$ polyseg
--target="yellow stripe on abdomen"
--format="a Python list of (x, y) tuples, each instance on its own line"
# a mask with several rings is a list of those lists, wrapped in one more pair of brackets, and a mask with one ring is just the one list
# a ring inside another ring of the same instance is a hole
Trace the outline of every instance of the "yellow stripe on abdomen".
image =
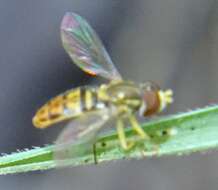
[(70, 91), (67, 92), (63, 95), (65, 100), (64, 101), (65, 108), (64, 111), (66, 115), (77, 115), (81, 113), (82, 112), (81, 105), (80, 100), (81, 102), (81, 90), (82, 89), (78, 88), (77, 89)]
[(91, 110), (93, 108), (93, 104), (92, 97), (93, 95), (91, 91), (90, 90), (86, 90), (85, 93), (85, 106), (87, 110)]

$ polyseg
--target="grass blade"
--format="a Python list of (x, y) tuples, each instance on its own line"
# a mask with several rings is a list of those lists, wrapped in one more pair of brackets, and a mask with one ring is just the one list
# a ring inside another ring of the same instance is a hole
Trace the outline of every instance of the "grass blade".
[[(129, 152), (125, 152), (120, 148), (116, 133), (115, 131), (111, 132), (99, 137), (95, 146), (97, 163), (100, 163), (106, 161), (121, 159), (128, 159), (132, 158), (139, 159), (152, 156), (177, 155), (186, 154), (192, 152), (201, 151), (211, 149), (218, 147), (218, 105), (197, 110), (161, 118), (142, 124), (143, 129), (151, 136), (151, 141), (138, 141), (133, 130), (127, 128), (127, 135), (129, 139), (132, 139), (137, 142), (136, 146)], [(55, 162), (53, 160), (53, 145), (48, 145), (48, 146), (14, 153), (0, 157), (0, 174), (18, 173), (22, 172), (51, 169), (57, 167)], [(93, 153), (89, 153), (80, 157), (65, 161), (65, 166), (74, 166), (90, 164), (94, 164), (94, 158)]]

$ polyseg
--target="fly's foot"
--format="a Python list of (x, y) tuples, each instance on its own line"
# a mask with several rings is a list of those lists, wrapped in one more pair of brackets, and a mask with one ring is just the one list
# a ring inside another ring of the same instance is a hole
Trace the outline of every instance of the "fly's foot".
[(134, 147), (135, 143), (131, 141), (127, 142), (126, 143), (124, 146), (121, 147), (126, 151), (129, 151), (130, 150)]

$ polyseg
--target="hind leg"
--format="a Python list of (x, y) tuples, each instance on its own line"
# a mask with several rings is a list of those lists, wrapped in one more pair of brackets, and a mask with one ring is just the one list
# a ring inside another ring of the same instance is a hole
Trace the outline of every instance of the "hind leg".
[(127, 142), (127, 141), (124, 129), (124, 125), (122, 119), (118, 119), (117, 122), (117, 129), (118, 135), (120, 142), (121, 145), (124, 150), (129, 150), (133, 147), (134, 143), (132, 142)]

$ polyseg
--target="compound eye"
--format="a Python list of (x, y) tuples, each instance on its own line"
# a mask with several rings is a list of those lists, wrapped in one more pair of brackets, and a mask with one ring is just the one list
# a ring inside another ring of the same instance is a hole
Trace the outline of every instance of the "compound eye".
[(160, 89), (159, 85), (151, 81), (148, 81), (146, 82), (142, 84), (141, 83), (141, 88), (146, 91), (159, 91)]
[[(139, 87), (141, 87), (142, 97), (143, 100), (145, 105), (146, 105), (146, 109), (144, 111), (143, 115), (146, 116), (152, 115), (158, 112), (160, 104), (160, 101), (158, 93), (159, 93), (160, 89), (160, 87), (155, 83), (151, 81), (149, 81), (144, 83)], [(141, 112), (142, 114), (142, 111)]]
[(142, 115), (147, 116), (152, 115), (158, 112), (160, 105), (160, 100), (158, 94), (158, 92), (156, 91), (150, 90), (152, 91), (145, 90), (144, 93), (143, 98), (144, 102), (146, 105), (146, 109), (144, 110), (144, 114)]

